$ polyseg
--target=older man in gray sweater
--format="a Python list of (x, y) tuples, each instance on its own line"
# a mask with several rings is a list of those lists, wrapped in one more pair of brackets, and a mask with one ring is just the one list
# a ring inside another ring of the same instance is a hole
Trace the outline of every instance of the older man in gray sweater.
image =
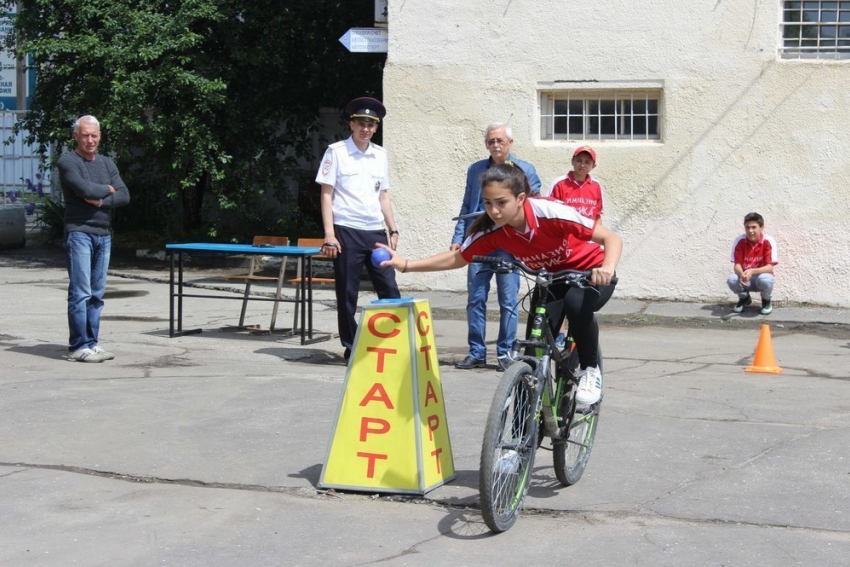
[(73, 136), (77, 144), (75, 151), (63, 154), (58, 161), (57, 166), (65, 203), (65, 246), (69, 277), (68, 299), (69, 343), (69, 360), (83, 362), (101, 362), (112, 359), (114, 355), (102, 349), (98, 344), (99, 326), (111, 249), (111, 231), (112, 209), (129, 204), (129, 192), (112, 160), (97, 153), (101, 135), (99, 121), (93, 116), (87, 115), (79, 118), (74, 125)]

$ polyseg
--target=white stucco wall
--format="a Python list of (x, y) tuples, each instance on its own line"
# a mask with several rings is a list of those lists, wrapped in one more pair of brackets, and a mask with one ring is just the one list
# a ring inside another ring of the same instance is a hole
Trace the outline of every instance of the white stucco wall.
[[(744, 214), (755, 210), (766, 218), (766, 229), (781, 245), (776, 300), (850, 306), (850, 159), (850, 62), (778, 60), (780, 0), (610, 0), (606, 2), (579, 2), (571, 0), (389, 0), (389, 52), (384, 78), (384, 100), (389, 112), (384, 128), (384, 145), (389, 150), (393, 201), (403, 235), (402, 252), (413, 259), (448, 248), (463, 194), (466, 169), (471, 162), (486, 157), (482, 128), (491, 121), (509, 121), (514, 131), (514, 154), (535, 164), (545, 186), (567, 170), (575, 142), (539, 141), (538, 91), (557, 81), (599, 81), (577, 87), (655, 86), (663, 89), (662, 142), (595, 141), (599, 162), (594, 174), (606, 183), (606, 224), (622, 235), (625, 246), (617, 297), (733, 301), (724, 283), (731, 268), (728, 257), (732, 240), (741, 233)], [(400, 284), (430, 289), (465, 289), (465, 269), (451, 273), (400, 275)]]

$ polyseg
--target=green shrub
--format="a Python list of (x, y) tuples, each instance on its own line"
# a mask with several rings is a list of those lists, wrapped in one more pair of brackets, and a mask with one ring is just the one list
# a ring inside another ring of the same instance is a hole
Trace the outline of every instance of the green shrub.
[(45, 242), (51, 242), (64, 238), (64, 214), (65, 210), (64, 203), (57, 202), (50, 198), (45, 198), (36, 206), (36, 222), (41, 230), (41, 239)]

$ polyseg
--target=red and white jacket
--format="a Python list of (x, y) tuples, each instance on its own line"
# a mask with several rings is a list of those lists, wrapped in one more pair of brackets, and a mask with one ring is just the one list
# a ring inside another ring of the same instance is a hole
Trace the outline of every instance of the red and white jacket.
[(731, 262), (741, 265), (742, 269), (745, 270), (762, 267), (768, 264), (778, 265), (778, 247), (773, 237), (763, 233), (759, 241), (755, 243), (750, 243), (745, 234), (738, 236), (734, 242), (730, 256)]
[(465, 261), (472, 263), (475, 255), (489, 255), (501, 248), (533, 269), (546, 269), (551, 272), (568, 269), (587, 270), (601, 265), (605, 254), (601, 247), (582, 246), (591, 238), (597, 220), (582, 216), (573, 208), (551, 199), (526, 199), (524, 206), (526, 226), (524, 231), (519, 231), (507, 225), (485, 232), (480, 232), (469, 236), (461, 247), (461, 254)]
[(588, 175), (584, 182), (576, 180), (572, 171), (556, 179), (545, 196), (562, 202), (574, 208), (583, 216), (595, 219), (604, 214), (604, 192), (602, 184)]
[[(571, 171), (555, 180), (549, 190), (548, 196), (576, 209), (581, 215), (594, 219), (599, 219), (604, 212), (604, 193), (602, 183), (588, 175), (583, 182), (576, 179), (574, 173)], [(595, 254), (594, 250), (581, 250), (581, 246), (593, 249), (601, 248), (598, 244), (591, 242), (584, 242), (573, 238), (569, 246), (574, 250), (573, 254), (583, 257)]]

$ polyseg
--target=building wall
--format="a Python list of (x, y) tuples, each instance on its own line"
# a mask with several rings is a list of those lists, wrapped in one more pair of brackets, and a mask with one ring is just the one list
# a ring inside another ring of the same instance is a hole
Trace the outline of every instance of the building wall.
[[(567, 0), (436, 0), (424, 1), (389, 1), (389, 50), (384, 79), (384, 100), (389, 112), (384, 127), (384, 144), (390, 153), (393, 202), (402, 232), (401, 251), (413, 259), (448, 248), (463, 194), (466, 169), (471, 162), (487, 157), (482, 128), (491, 121), (508, 121), (514, 130), (514, 154), (535, 164), (545, 186), (570, 168), (569, 159), (577, 142), (539, 141), (539, 91), (555, 84), (594, 88), (644, 86), (663, 89), (662, 141), (592, 141), (600, 157), (594, 174), (606, 184), (606, 222), (625, 240), (617, 297), (687, 300), (733, 300), (724, 282), (731, 269), (729, 250), (747, 212), (760, 212), (780, 247), (776, 300), (850, 306), (850, 187), (850, 89), (850, 61), (790, 61), (777, 58), (781, 0), (610, 0), (604, 3)], [(465, 289), (465, 269), (450, 273), (401, 275), (400, 284), (427, 289)]]

